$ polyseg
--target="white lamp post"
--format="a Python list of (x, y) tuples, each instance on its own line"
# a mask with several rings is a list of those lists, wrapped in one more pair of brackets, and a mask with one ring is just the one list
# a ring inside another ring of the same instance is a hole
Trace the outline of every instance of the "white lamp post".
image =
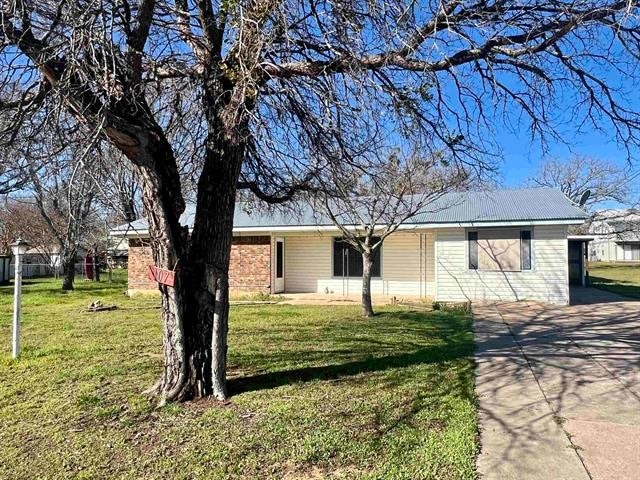
[(22, 271), (22, 257), (27, 251), (29, 247), (29, 243), (21, 239), (17, 239), (14, 243), (10, 245), (15, 258), (14, 292), (13, 332), (12, 355), (14, 359), (18, 357), (20, 352), (20, 331), (21, 297)]

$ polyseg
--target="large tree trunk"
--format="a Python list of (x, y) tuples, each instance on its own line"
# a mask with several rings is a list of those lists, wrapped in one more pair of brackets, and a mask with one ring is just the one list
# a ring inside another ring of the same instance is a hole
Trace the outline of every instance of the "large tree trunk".
[[(179, 211), (174, 211), (172, 202), (153, 201), (154, 194), (147, 192), (157, 188), (156, 179), (146, 171), (141, 171), (140, 177), (143, 190), (145, 211), (149, 224), (154, 264), (160, 268), (175, 271), (175, 282), (173, 287), (159, 285), (162, 306), (164, 367), (159, 382), (147, 392), (157, 397), (160, 405), (173, 400), (180, 400), (189, 395), (185, 390), (188, 374), (186, 360), (185, 307), (187, 302), (185, 285), (187, 233), (186, 229), (182, 229), (179, 222)], [(157, 192), (158, 198), (162, 198), (161, 194)]]
[(226, 374), (229, 303), (228, 294), (229, 281), (228, 277), (237, 185), (238, 178), (246, 147), (243, 136), (228, 138), (221, 134), (209, 136), (208, 144), (208, 156), (199, 180), (196, 215), (189, 253), (189, 302), (187, 308), (190, 329), (193, 333), (193, 343), (189, 353), (189, 362), (197, 367), (192, 371), (191, 385), (196, 396), (212, 395), (219, 400), (227, 399)]
[(62, 285), (62, 291), (70, 291), (74, 289), (75, 269), (76, 254), (77, 252), (73, 249), (64, 249), (62, 255), (63, 280)]
[(157, 266), (175, 271), (175, 287), (160, 286), (164, 324), (164, 369), (161, 379), (149, 392), (158, 396), (160, 404), (211, 395), (220, 400), (227, 399), (226, 376), (228, 316), (228, 276), (237, 182), (246, 146), (242, 141), (233, 142), (216, 136), (217, 146), (209, 150), (199, 182), (194, 228), (189, 239), (187, 229), (180, 226), (177, 218), (171, 218), (171, 208), (163, 208), (163, 202), (152, 200), (160, 197), (164, 189), (153, 192), (157, 187), (155, 178), (144, 171), (139, 171), (143, 192), (143, 197), (151, 235), (155, 262)]
[[(163, 302), (165, 369), (155, 392), (161, 396), (160, 402), (189, 399), (211, 395), (220, 400), (227, 399), (226, 374), (228, 317), (229, 310), (228, 295), (228, 278), (237, 178), (244, 147), (240, 146), (217, 161), (208, 162), (202, 177), (198, 196), (194, 229), (188, 242), (184, 239), (180, 240), (180, 261), (173, 265), (176, 271), (176, 283), (174, 287), (160, 286)], [(164, 257), (165, 244), (160, 244), (157, 262)]]
[[(190, 237), (187, 228), (180, 225), (179, 219), (184, 209), (178, 168), (170, 145), (159, 127), (150, 122), (143, 129), (124, 133), (113, 129), (107, 131), (111, 139), (133, 162), (140, 183), (144, 207), (148, 222), (155, 266), (176, 272), (174, 287), (159, 285), (162, 299), (164, 367), (160, 380), (148, 392), (158, 397), (160, 404), (211, 395), (221, 400), (227, 398), (226, 373), (228, 318), (228, 276), (237, 183), (248, 142), (246, 111), (242, 88), (235, 98), (233, 86), (215, 71), (207, 71), (203, 98), (208, 128), (203, 169), (199, 179), (194, 227)], [(243, 105), (226, 110), (226, 106), (236, 101)]]
[(366, 251), (362, 253), (363, 268), (362, 287), (362, 315), (365, 317), (373, 317), (374, 313), (372, 305), (371, 292), (371, 274), (373, 263), (373, 252), (369, 251)]
[(215, 69), (206, 73), (203, 99), (205, 115), (208, 124), (205, 162), (198, 182), (197, 205), (188, 258), (188, 303), (187, 308), (188, 330), (188, 362), (191, 366), (189, 384), (193, 396), (213, 395), (218, 400), (225, 400), (228, 394), (226, 385), (227, 345), (229, 306), (229, 268), (237, 185), (249, 138), (243, 90), (235, 90), (232, 84)]
[(188, 230), (180, 224), (179, 219), (185, 208), (181, 190), (179, 173), (173, 152), (160, 127), (149, 123), (145, 128), (133, 129), (129, 132), (122, 132), (112, 129), (106, 131), (113, 143), (131, 159), (140, 184), (145, 215), (148, 223), (154, 265), (160, 268), (175, 271), (175, 283), (173, 287), (158, 285), (161, 295), (163, 327), (163, 345), (164, 363), (162, 373), (158, 381), (147, 393), (158, 398), (159, 406), (169, 401), (186, 399), (189, 394), (187, 386), (188, 373), (186, 336), (185, 327), (186, 294), (187, 286), (185, 280), (187, 269)]

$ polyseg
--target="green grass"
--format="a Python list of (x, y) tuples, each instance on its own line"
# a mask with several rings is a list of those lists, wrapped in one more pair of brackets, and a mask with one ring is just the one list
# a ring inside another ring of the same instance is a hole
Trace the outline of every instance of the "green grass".
[(629, 297), (640, 299), (640, 263), (619, 263), (591, 262), (589, 265), (589, 273), (590, 285), (598, 288)]
[[(416, 312), (398, 307), (386, 308), (372, 320), (360, 319), (356, 307), (340, 306), (324, 307), (273, 305), (232, 307), (230, 325), (230, 386), (235, 395), (224, 405), (212, 401), (172, 404), (156, 410), (140, 393), (158, 377), (161, 367), (161, 326), (156, 298), (125, 298), (123, 277), (111, 285), (79, 282), (77, 291), (63, 294), (52, 281), (30, 282), (25, 287), (23, 307), (23, 355), (17, 362), (10, 359), (11, 287), (0, 287), (0, 478), (23, 479), (103, 478), (158, 479), (204, 478), (291, 479), (343, 478), (348, 479), (474, 479), (474, 461), (477, 448), (476, 418), (471, 354), (473, 347), (470, 319), (464, 312)], [(119, 310), (97, 313), (82, 311), (94, 299), (119, 306)]]

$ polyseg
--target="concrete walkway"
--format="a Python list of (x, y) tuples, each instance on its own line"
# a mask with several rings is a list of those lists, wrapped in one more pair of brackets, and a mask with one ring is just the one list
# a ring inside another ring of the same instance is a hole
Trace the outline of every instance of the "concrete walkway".
[(560, 307), (528, 302), (474, 305), (474, 320), (477, 349), (476, 391), (478, 396), (482, 451), (478, 459), (479, 475), (484, 479), (640, 479), (640, 303), (589, 289), (581, 289), (575, 298), (579, 305)]
[[(334, 294), (328, 293), (288, 293), (282, 294), (283, 300), (278, 303), (292, 305), (361, 305), (361, 293), (357, 292), (349, 295)], [(433, 300), (431, 297), (426, 298), (415, 295), (405, 295), (401, 296), (376, 294), (371, 296), (373, 305), (378, 306), (393, 304), (400, 302), (408, 302), (418, 304), (422, 304), (425, 306), (430, 306)]]

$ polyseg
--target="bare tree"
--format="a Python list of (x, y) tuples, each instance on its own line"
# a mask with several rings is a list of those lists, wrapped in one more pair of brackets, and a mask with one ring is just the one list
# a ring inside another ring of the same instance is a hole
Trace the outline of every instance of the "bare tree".
[[(160, 286), (163, 304), (165, 366), (159, 382), (151, 391), (163, 401), (213, 394), (219, 399), (228, 396), (225, 382), (228, 318), (228, 273), (234, 206), (238, 187), (249, 189), (260, 199), (276, 202), (285, 200), (301, 189), (308, 172), (323, 167), (309, 160), (325, 150), (338, 147), (342, 155), (329, 157), (345, 162), (365, 146), (351, 143), (350, 132), (361, 129), (384, 135), (396, 131), (406, 141), (420, 136), (434, 151), (447, 150), (449, 155), (477, 165), (492, 151), (492, 127), (521, 117), (536, 136), (561, 136), (556, 112), (570, 93), (575, 102), (575, 122), (612, 126), (620, 142), (635, 143), (640, 124), (638, 113), (625, 102), (625, 93), (599, 74), (602, 69), (624, 78), (634, 77), (639, 51), (638, 4), (632, 1), (548, 0), (537, 2), (385, 1), (381, 3), (347, 0), (335, 3), (293, 0), (186, 1), (146, 0), (105, 0), (100, 3), (62, 0), (0, 0), (0, 107), (10, 128), (0, 133), (0, 141), (14, 142), (16, 127), (22, 136), (38, 111), (50, 124), (64, 122), (95, 135), (119, 149), (132, 165), (140, 182), (156, 266), (177, 271), (175, 287)], [(170, 128), (184, 128), (184, 117), (192, 121), (189, 131), (202, 131), (194, 161), (196, 215), (192, 236), (178, 221), (185, 207), (178, 143)]]
[(319, 204), (316, 210), (329, 218), (342, 234), (339, 244), (352, 247), (360, 255), (361, 259), (349, 259), (348, 248), (342, 248), (343, 263), (338, 266), (344, 276), (358, 276), (362, 278), (362, 316), (371, 317), (375, 314), (372, 306), (371, 283), (375, 259), (380, 260), (379, 253), (385, 239), (395, 232), (405, 223), (420, 214), (427, 214), (446, 207), (443, 203), (438, 201), (446, 193), (463, 188), (469, 184), (469, 174), (457, 165), (448, 165), (440, 155), (424, 157), (415, 154), (403, 159), (398, 152), (394, 152), (387, 159), (366, 161), (366, 168), (360, 168), (349, 165), (348, 169), (343, 166), (322, 179), (324, 185), (314, 199)]
[(527, 183), (534, 186), (545, 186), (559, 189), (570, 199), (578, 203), (585, 191), (590, 190), (590, 195), (585, 205), (592, 207), (606, 201), (614, 201), (620, 203), (626, 203), (630, 197), (632, 185), (628, 168), (622, 168), (612, 162), (593, 157), (579, 157), (575, 156), (565, 161), (553, 159), (544, 162), (535, 177), (530, 178)]
[(102, 206), (105, 211), (109, 213), (108, 217), (118, 224), (130, 223), (140, 218), (141, 209), (140, 200), (140, 186), (130, 165), (118, 150), (107, 145), (97, 151), (98, 155), (92, 165), (89, 175), (95, 184), (96, 199)]
[(50, 231), (49, 227), (41, 216), (39, 211), (32, 198), (25, 198), (20, 200), (12, 199), (5, 200), (0, 211), (0, 252), (7, 254), (11, 253), (10, 245), (18, 238), (26, 239), (51, 265), (53, 259), (50, 256), (52, 246), (57, 245), (57, 241)]
[(62, 290), (72, 290), (75, 277), (75, 265), (78, 252), (83, 240), (91, 226), (92, 207), (95, 197), (95, 185), (87, 172), (88, 167), (78, 153), (71, 149), (62, 149), (56, 156), (45, 158), (29, 157), (29, 179), (35, 204), (42, 218), (48, 227), (59, 248), (63, 276)]

